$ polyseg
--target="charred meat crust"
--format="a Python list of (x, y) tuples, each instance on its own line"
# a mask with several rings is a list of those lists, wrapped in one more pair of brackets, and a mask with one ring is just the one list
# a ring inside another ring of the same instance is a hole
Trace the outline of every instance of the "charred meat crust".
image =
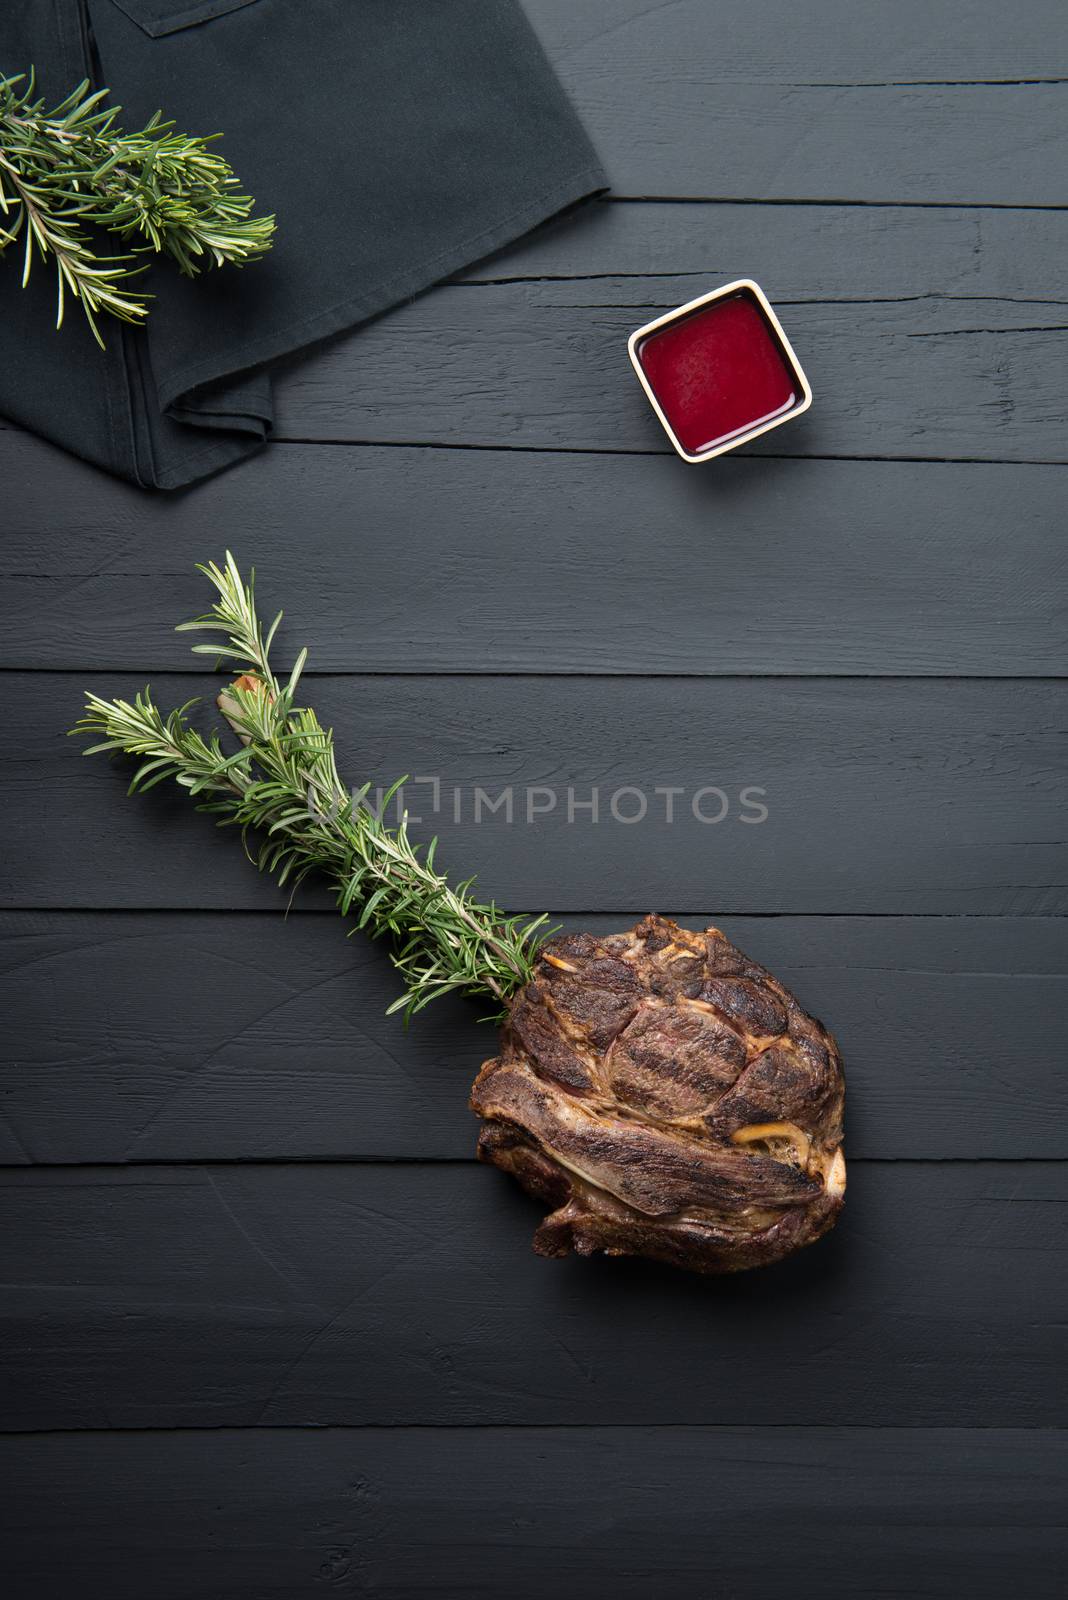
[(627, 933), (600, 940), (586, 934), (557, 937), (541, 948), (534, 978), (515, 998), (502, 1031), (499, 1055), (485, 1064), (472, 1090), (471, 1106), (484, 1121), (478, 1157), (511, 1173), (522, 1186), (553, 1209), (535, 1234), (534, 1247), (542, 1255), (606, 1253), (642, 1255), (700, 1272), (728, 1272), (768, 1264), (817, 1239), (833, 1225), (844, 1199), (845, 1167), (841, 1151), (844, 1080), (835, 1041), (778, 982), (713, 928), (697, 934), (651, 915)]

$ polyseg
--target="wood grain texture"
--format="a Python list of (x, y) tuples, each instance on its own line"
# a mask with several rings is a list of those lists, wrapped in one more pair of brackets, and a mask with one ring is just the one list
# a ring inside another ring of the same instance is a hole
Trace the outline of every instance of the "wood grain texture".
[[(650, 74), (661, 75), (680, 63), (708, 68), (707, 81), (760, 81), (785, 85), (814, 80), (828, 84), (1005, 81), (1068, 77), (1068, 42), (1059, 0), (1031, 0), (1011, 14), (996, 0), (945, 0), (935, 9), (918, 0), (905, 0), (858, 9), (850, 0), (822, 0), (800, 9), (783, 0), (723, 0), (711, 13), (696, 0), (674, 0), (650, 5), (647, 0), (524, 0), (524, 9), (559, 62), (583, 50), (592, 56), (616, 38)], [(633, 101), (635, 113), (641, 112), (644, 94)]]
[[(1068, 38), (1051, 0), (1030, 7), (1021, 42), (998, 49), (1013, 23), (1006, 13), (993, 22), (993, 0), (982, 0), (981, 16), (967, 0), (942, 8), (930, 54), (931, 11), (913, 0), (888, 22), (887, 6), (854, 7), (845, 0), (794, 9), (784, 0), (754, 6), (735, 0), (710, 12), (703, 0), (675, 0), (668, 5), (626, 0), (607, 6), (574, 6), (570, 0), (535, 0), (529, 12), (604, 161), (614, 190), (628, 195), (1052, 205), (1064, 205), (1068, 149)], [(1023, 74), (1006, 69), (1011, 59), (1033, 63)]]
[(707, 1600), (710, 1582), (737, 1600), (763, 1600), (783, 1573), (821, 1571), (820, 1594), (830, 1600), (907, 1594), (929, 1600), (1000, 1600), (1026, 1567), (1028, 1594), (1038, 1600), (1057, 1595), (1068, 1545), (1057, 1487), (1065, 1472), (1066, 1437), (1055, 1431), (918, 1429), (465, 1429), (461, 1430), (191, 1431), (175, 1435), (51, 1436), (4, 1441), (0, 1453), (16, 1528), (4, 1560), (19, 1599), (68, 1600), (71, 1571), (88, 1600), (191, 1600), (287, 1600), (320, 1592), (408, 1599), (415, 1594), (542, 1600), (546, 1593), (592, 1600), (645, 1600), (653, 1590), (677, 1600)]
[[(629, 367), (626, 339), (634, 328), (730, 277), (758, 275), (753, 257), (747, 267), (686, 280), (564, 281), (446, 286), (326, 348), (305, 364), (290, 369), (278, 392), (278, 437), (359, 442), (421, 441), (436, 444), (671, 453), (671, 446)], [(1066, 462), (1068, 445), (1059, 407), (1068, 342), (1068, 304), (1057, 302), (944, 298), (933, 286), (913, 299), (800, 303), (776, 295), (772, 280), (762, 285), (772, 297), (817, 398), (811, 412), (748, 448), (746, 455)]]
[[(438, 813), (431, 783), (410, 784), (404, 796), (417, 837), (441, 836), (441, 865), (479, 878), (483, 892), (505, 906), (633, 915), (661, 906), (698, 914), (714, 903), (722, 916), (755, 912), (1050, 915), (1063, 908), (1064, 685), (1043, 681), (464, 677), (317, 678), (314, 703), (336, 732), (341, 770), (356, 784), (408, 774), (441, 780)], [(64, 733), (80, 710), (83, 683), (75, 674), (9, 674), (6, 678), (8, 734), (22, 759), (0, 777), (0, 801), (7, 810), (9, 851), (0, 888), (9, 906), (29, 908), (273, 908), (285, 897), (247, 863), (236, 839), (215, 829), (173, 785), (127, 802), (125, 774), (101, 757), (84, 758)], [(176, 676), (162, 684), (167, 709), (206, 689), (205, 679)], [(99, 694), (130, 696), (144, 680), (98, 672), (87, 680)], [(598, 821), (586, 810), (596, 789)]]
[(763, 280), (775, 298), (791, 302), (897, 301), (917, 297), (1064, 303), (1065, 293), (1061, 264), (1068, 245), (1068, 211), (1007, 208), (860, 206), (812, 204), (617, 202), (609, 194), (545, 225), (457, 276), (459, 281), (484, 284), (586, 279), (589, 291), (597, 283), (622, 304), (628, 293), (654, 285), (675, 304), (693, 297), (708, 283), (751, 274)]
[(0, 666), (190, 671), (189, 636), (174, 633), (174, 623), (204, 609), (209, 589), (193, 567), (232, 546), (244, 566), (256, 565), (264, 610), (286, 606), (280, 649), (310, 645), (312, 669), (346, 671), (678, 673), (1061, 674), (1068, 652), (1061, 596), (1068, 575), (1061, 531), (1066, 478), (1063, 467), (724, 460), (711, 475), (690, 470), (676, 459), (405, 449), (279, 448), (189, 494), (155, 501), (147, 533), (145, 496), (22, 434), (0, 434), (0, 471), (9, 497), (0, 552)]
[[(475, 1005), (440, 1002), (408, 1029), (384, 1014), (398, 987), (384, 949), (360, 937), (348, 941), (336, 915), (112, 913), (9, 913), (0, 920), (0, 1000), (9, 1054), (0, 1113), (0, 1160), (11, 1163), (468, 1157), (476, 1130), (466, 1106), (468, 1084), (494, 1042)], [(769, 967), (835, 1030), (847, 1064), (851, 1158), (1068, 1158), (1068, 1095), (1059, 1036), (1049, 1019), (1068, 1008), (1068, 925), (1054, 918), (723, 918), (727, 935)], [(622, 918), (564, 918), (568, 928), (614, 932)]]
[(717, 1281), (629, 1260), (547, 1262), (532, 1253), (529, 1240), (542, 1210), (499, 1174), (466, 1162), (451, 1164), (6, 1169), (1, 1175), (0, 1309), (8, 1344), (0, 1400), (10, 1429), (347, 1424), (583, 1423), (1060, 1426), (1068, 1421), (1063, 1375), (1068, 1319), (1068, 1165), (1034, 1163), (853, 1163), (844, 1217), (830, 1237), (774, 1269)]
[(800, 426), (781, 429), (753, 449), (754, 454), (1065, 461), (1065, 435), (1059, 407), (1066, 318), (1060, 267), (1068, 242), (1068, 212), (913, 211), (900, 208), (623, 204), (605, 202), (585, 209), (466, 274), (464, 287), (442, 288), (375, 324), (288, 365), (277, 387), (278, 437), (395, 440), (667, 452), (667, 443), (625, 362), (625, 339), (634, 326), (722, 281), (755, 274), (777, 302), (816, 391), (817, 405)]

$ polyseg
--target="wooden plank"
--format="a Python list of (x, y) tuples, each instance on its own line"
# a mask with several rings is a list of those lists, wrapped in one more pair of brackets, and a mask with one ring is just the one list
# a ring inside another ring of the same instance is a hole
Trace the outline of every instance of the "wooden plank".
[[(0, 1005), (7, 1036), (0, 1160), (11, 1163), (467, 1157), (476, 1131), (466, 1107), (467, 1084), (494, 1044), (474, 1005), (441, 1002), (409, 1029), (384, 1014), (398, 987), (383, 947), (362, 938), (345, 940), (343, 923), (331, 913), (299, 916), (149, 913), (10, 913), (0, 919)], [(1068, 1092), (1055, 1018), (1068, 1009), (1068, 927), (1061, 919), (813, 918), (727, 918), (728, 935), (772, 968), (836, 1032), (848, 1066), (850, 1156), (885, 1158), (1068, 1158)], [(619, 927), (620, 918), (565, 918), (565, 926), (607, 933)]]
[(279, 437), (487, 444), (665, 452), (667, 443), (622, 357), (631, 328), (717, 282), (756, 274), (779, 305), (817, 393), (817, 405), (802, 425), (778, 431), (753, 449), (756, 454), (1065, 461), (1065, 439), (1059, 411), (1065, 320), (1059, 268), (1068, 244), (1068, 213), (934, 211), (894, 208), (619, 205), (604, 203), (585, 210), (468, 273), (464, 288), (444, 288), (288, 367), (277, 387)]
[[(571, 0), (535, 0), (530, 12), (565, 86), (606, 164), (614, 190), (627, 195), (1053, 205), (1065, 202), (1064, 172), (1068, 169), (1068, 37), (1062, 9), (1042, 0), (1024, 27), (1024, 42), (999, 48), (1013, 22), (1005, 13), (994, 23), (994, 0), (983, 0), (980, 25), (971, 4), (950, 5), (935, 29), (935, 52), (927, 54), (931, 13), (914, 0), (907, 7), (824, 5), (813, 22), (813, 8), (735, 3), (710, 9), (702, 0), (678, 0), (666, 7), (641, 0), (574, 6)], [(1027, 60), (1028, 71), (1016, 74), (1007, 63)]]
[[(316, 679), (313, 698), (325, 723), (336, 729), (340, 766), (354, 784), (415, 774), (404, 796), (417, 838), (440, 834), (442, 866), (479, 877), (483, 891), (505, 906), (630, 915), (665, 905), (683, 913), (983, 914), (1050, 915), (1063, 908), (1063, 684), (1048, 681), (381, 676)], [(124, 798), (126, 775), (101, 757), (83, 758), (65, 734), (80, 709), (84, 681), (71, 674), (9, 673), (6, 678), (9, 741), (23, 759), (0, 778), (8, 820), (3, 892), (12, 908), (272, 908), (285, 897), (249, 866), (234, 836), (213, 829), (176, 787), (159, 787), (132, 803)], [(174, 676), (161, 685), (166, 707), (211, 689), (212, 678)], [(143, 679), (95, 672), (84, 680), (103, 695), (132, 695)]]
[[(626, 362), (626, 340), (633, 329), (724, 278), (719, 273), (680, 286), (677, 280), (633, 279), (615, 289), (610, 281), (447, 286), (324, 348), (305, 364), (293, 367), (278, 393), (278, 433), (281, 438), (374, 442), (409, 441), (546, 449), (625, 450), (669, 454), (671, 446)], [(778, 300), (780, 314), (817, 397), (811, 414), (752, 445), (749, 455), (906, 458), (1065, 462), (1068, 454), (1061, 409), (1068, 311), (1064, 303), (946, 298), (811, 303)]]
[(339, 1593), (399, 1597), (426, 1593), (539, 1600), (547, 1593), (601, 1600), (645, 1600), (654, 1590), (680, 1600), (707, 1600), (709, 1585), (740, 1600), (764, 1600), (781, 1589), (781, 1572), (819, 1573), (819, 1592), (829, 1600), (854, 1600), (858, 1594), (911, 1595), (930, 1600), (1000, 1600), (1025, 1566), (1030, 1597), (1057, 1596), (1068, 1550), (1059, 1494), (1066, 1469), (1066, 1438), (1056, 1431), (915, 1429), (471, 1429), (191, 1431), (174, 1435), (47, 1436), (0, 1442), (14, 1524), (4, 1560), (18, 1595), (65, 1600), (75, 1570), (81, 1594), (128, 1600), (181, 1600), (210, 1595), (213, 1600), (286, 1600), (332, 1586)]
[(672, 304), (691, 298), (706, 285), (741, 276), (757, 276), (777, 299), (793, 302), (895, 301), (917, 296), (952, 299), (1065, 301), (1061, 264), (1068, 247), (1068, 211), (1017, 208), (854, 206), (810, 204), (615, 202), (609, 194), (536, 230), (458, 277), (466, 283), (528, 282), (553, 278), (597, 280), (618, 300), (653, 281)]
[(524, 8), (559, 64), (582, 50), (594, 55), (602, 46), (629, 50), (648, 74), (664, 74), (679, 62), (705, 69), (706, 82), (755, 81), (784, 84), (815, 80), (831, 84), (1041, 80), (1068, 76), (1068, 46), (1059, 0), (1032, 0), (1012, 14), (995, 0), (945, 0), (934, 10), (919, 0), (874, 4), (860, 11), (848, 0), (819, 0), (819, 4), (799, 9), (785, 0), (722, 0), (712, 13), (697, 0), (673, 0), (667, 5), (649, 7), (647, 0), (525, 0)]
[(915, 1426), (1063, 1426), (1068, 1418), (1063, 1376), (1068, 1305), (1068, 1165), (1056, 1163), (853, 1163), (844, 1218), (830, 1238), (772, 1270), (715, 1281), (627, 1260), (546, 1262), (528, 1247), (540, 1209), (503, 1176), (467, 1163), (437, 1164), (6, 1169), (1, 1175), (0, 1311), (4, 1324), (3, 1414), (10, 1429), (280, 1425), (621, 1423)]
[(192, 568), (230, 544), (244, 563), (258, 565), (263, 608), (288, 608), (280, 644), (310, 644), (313, 668), (345, 671), (680, 673), (1060, 674), (1068, 651), (1060, 598), (1065, 582), (1063, 468), (723, 460), (706, 476), (673, 459), (471, 451), (293, 446), (270, 450), (252, 468), (223, 475), (190, 494), (152, 501), (152, 537), (145, 536), (145, 496), (22, 434), (0, 434), (0, 471), (8, 496), (0, 564), (0, 666), (189, 671), (189, 641), (173, 624), (204, 608), (208, 589)]

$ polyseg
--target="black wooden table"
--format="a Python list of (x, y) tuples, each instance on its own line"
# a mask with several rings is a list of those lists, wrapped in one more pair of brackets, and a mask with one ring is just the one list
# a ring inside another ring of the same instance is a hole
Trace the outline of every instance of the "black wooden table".
[[(1064, 1557), (1067, 1081), (1064, 1070), (1063, 638), (1068, 20), (1062, 2), (785, 0), (530, 0), (530, 12), (610, 167), (613, 196), (289, 370), (280, 381), (280, 438), (253, 462), (183, 496), (150, 499), (11, 429), (0, 431), (7, 839), (2, 1009), (12, 1058), (3, 1080), (6, 1551), (12, 1599), (251, 1600), (319, 1594), (636, 1597), (1051, 1595)], [(538, 1261), (528, 1247), (538, 1208), (475, 1163), (466, 1088), (491, 1039), (465, 1005), (438, 1005), (407, 1032), (382, 1013), (396, 991), (392, 969), (309, 892), (283, 921), (281, 896), (176, 795), (126, 803), (121, 775), (64, 739), (86, 687), (179, 702), (204, 685), (172, 623), (205, 601), (191, 566), (229, 546), (258, 569), (265, 604), (287, 606), (282, 652), (312, 645), (313, 689), (354, 777), (438, 776), (409, 801), (452, 862), (503, 903), (610, 929), (651, 908), (721, 924), (838, 1032), (849, 1068), (850, 1202), (835, 1236), (768, 1273), (707, 1282), (638, 1263)], [(694, 471), (673, 458), (625, 362), (625, 334), (663, 309), (737, 275), (756, 276), (778, 307), (817, 392), (812, 414), (739, 456)], [(705, 786), (728, 796), (722, 822), (699, 822), (688, 800)], [(620, 789), (650, 801), (639, 823), (610, 814)], [(742, 789), (763, 789), (766, 821), (742, 822)], [(472, 819), (476, 788), (516, 804)], [(658, 787), (684, 795), (669, 827)]]

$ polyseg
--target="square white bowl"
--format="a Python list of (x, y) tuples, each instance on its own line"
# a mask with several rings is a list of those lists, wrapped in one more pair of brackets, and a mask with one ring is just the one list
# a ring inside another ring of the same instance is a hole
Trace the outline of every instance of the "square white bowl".
[[(698, 464), (733, 450), (767, 432), (799, 417), (811, 407), (813, 396), (811, 386), (773, 308), (761, 288), (753, 279), (735, 280), (672, 310), (632, 332), (628, 340), (628, 351), (631, 362), (648, 399), (678, 455), (690, 464)], [(739, 293), (747, 293), (756, 301), (792, 377), (799, 397), (797, 404), (770, 420), (761, 421), (699, 453), (687, 450), (677, 436), (642, 366), (638, 352), (642, 342), (654, 333), (684, 320), (698, 310)]]

